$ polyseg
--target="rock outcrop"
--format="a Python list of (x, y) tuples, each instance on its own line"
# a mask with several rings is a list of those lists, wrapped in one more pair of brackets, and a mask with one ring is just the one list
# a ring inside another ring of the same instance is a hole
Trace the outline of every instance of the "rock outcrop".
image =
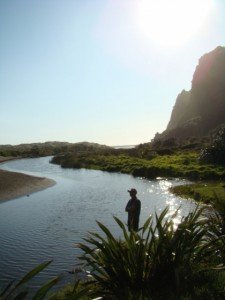
[(204, 55), (199, 59), (199, 63), (196, 68), (193, 77), (191, 90), (187, 91), (183, 90), (178, 96), (172, 112), (171, 117), (166, 130), (162, 133), (157, 135), (157, 139), (167, 139), (173, 137), (181, 139), (185, 139), (189, 137), (201, 137), (206, 136), (213, 130), (225, 122), (225, 47), (219, 47), (214, 50)]

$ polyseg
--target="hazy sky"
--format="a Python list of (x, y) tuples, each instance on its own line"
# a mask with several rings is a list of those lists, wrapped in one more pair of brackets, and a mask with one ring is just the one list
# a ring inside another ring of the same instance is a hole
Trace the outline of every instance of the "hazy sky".
[(76, 142), (87, 141), (110, 145), (131, 145), (150, 141), (157, 132), (162, 132), (167, 126), (177, 95), (184, 89), (190, 90), (193, 73), (200, 57), (220, 45), (225, 46), (225, 0), (48, 0), (0, 0), (0, 144), (14, 144), (51, 141), (61, 141)]

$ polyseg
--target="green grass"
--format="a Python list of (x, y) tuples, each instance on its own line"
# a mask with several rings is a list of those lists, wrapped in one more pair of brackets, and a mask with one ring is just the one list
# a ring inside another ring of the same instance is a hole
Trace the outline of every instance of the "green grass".
[(83, 168), (94, 169), (112, 172), (118, 172), (131, 174), (137, 176), (148, 178), (167, 177), (180, 177), (195, 180), (203, 180), (210, 179), (208, 180), (225, 179), (225, 171), (223, 167), (205, 164), (200, 164), (198, 160), (198, 153), (194, 152), (177, 152), (176, 154), (170, 155), (159, 155), (150, 159), (145, 159), (124, 155), (94, 155), (94, 154), (79, 156), (72, 154), (53, 158), (53, 163), (59, 163), (62, 167), (75, 168)]
[(190, 198), (195, 200), (196, 201), (202, 202), (206, 204), (213, 204), (215, 203), (215, 199), (219, 199), (221, 201), (225, 203), (225, 182), (208, 182), (206, 183), (197, 183), (189, 185), (185, 185), (173, 187), (171, 189), (172, 192), (177, 195), (186, 198)]

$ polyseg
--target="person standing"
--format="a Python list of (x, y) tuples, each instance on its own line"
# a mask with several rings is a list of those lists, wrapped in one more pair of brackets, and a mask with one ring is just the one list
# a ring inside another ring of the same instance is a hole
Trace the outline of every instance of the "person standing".
[(137, 193), (137, 190), (133, 188), (132, 189), (127, 191), (129, 192), (131, 198), (128, 202), (126, 206), (125, 211), (128, 212), (128, 229), (129, 231), (133, 230), (134, 231), (138, 231), (139, 225), (139, 219), (141, 207), (141, 201), (136, 197)]

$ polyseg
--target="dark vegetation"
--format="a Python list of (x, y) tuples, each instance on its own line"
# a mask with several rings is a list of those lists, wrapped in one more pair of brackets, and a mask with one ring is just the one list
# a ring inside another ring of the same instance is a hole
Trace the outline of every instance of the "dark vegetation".
[[(224, 295), (224, 288), (223, 284), (224, 274), (221, 268), (218, 264), (223, 261), (221, 247), (224, 242), (213, 220), (203, 216), (203, 209), (198, 209), (184, 218), (177, 228), (173, 225), (173, 220), (166, 217), (168, 210), (167, 208), (159, 215), (151, 216), (137, 234), (133, 232), (129, 234), (125, 226), (119, 219), (115, 219), (123, 234), (122, 240), (116, 239), (108, 229), (103, 224), (99, 223), (105, 237), (91, 233), (89, 238), (86, 239), (90, 246), (83, 244), (79, 245), (84, 254), (81, 258), (90, 269), (93, 279), (85, 286), (95, 284), (94, 296), (103, 296), (103, 299), (193, 299), (198, 298), (213, 299), (213, 297), (221, 300)], [(216, 249), (220, 255), (215, 260), (211, 258)], [(219, 233), (221, 240), (217, 239)]]
[(218, 132), (215, 137), (211, 145), (210, 145), (204, 149), (202, 151), (200, 155), (200, 162), (206, 163), (209, 164), (225, 165), (225, 126), (222, 126), (222, 127)]
[[(60, 165), (65, 168), (82, 168), (97, 169), (105, 171), (114, 172), (128, 173), (136, 176), (148, 178), (165, 177), (181, 177), (193, 180), (225, 180), (225, 169), (223, 163), (219, 158), (223, 158), (225, 154), (225, 127), (223, 126), (215, 135), (211, 146), (209, 139), (205, 138), (199, 139), (195, 138), (191, 138), (182, 143), (178, 140), (174, 138), (167, 139), (163, 141), (159, 140), (153, 141), (151, 143), (141, 144), (132, 149), (115, 149), (111, 148), (91, 151), (76, 151), (65, 154), (57, 155), (52, 159), (52, 162)], [(209, 149), (214, 149), (214, 153), (210, 152), (211, 162), (208, 158)], [(202, 145), (206, 148), (201, 149)], [(222, 154), (219, 157), (218, 152)]]
[(22, 157), (26, 158), (30, 157), (32, 158), (36, 157), (40, 157), (56, 155), (62, 153), (74, 152), (75, 151), (79, 153), (80, 151), (84, 151), (88, 153), (93, 151), (98, 152), (98, 150), (105, 150), (111, 148), (104, 145), (100, 145), (96, 143), (81, 142), (79, 143), (57, 142), (47, 142), (43, 143), (22, 144), (13, 146), (14, 145), (0, 145), (0, 156), (9, 157)]
[[(145, 300), (150, 299), (154, 300), (167, 299), (171, 300), (178, 299), (185, 300), (190, 299), (224, 299), (225, 295), (225, 240), (224, 236), (225, 220), (223, 213), (225, 208), (224, 202), (222, 206), (218, 206), (214, 212), (210, 214), (206, 213), (206, 209), (198, 207), (181, 220), (180, 224), (176, 226), (173, 221), (178, 211), (171, 217), (167, 217), (168, 207), (159, 215), (150, 216), (138, 232), (129, 232), (126, 225), (121, 222), (118, 218), (114, 217), (115, 221), (120, 228), (121, 232), (121, 238), (115, 237), (106, 226), (99, 222), (98, 223), (102, 233), (91, 232), (84, 242), (77, 245), (81, 252), (80, 257), (81, 267), (86, 276), (81, 280), (75, 280), (75, 284), (67, 285), (58, 291), (51, 294), (47, 293), (51, 287), (58, 282), (59, 277), (54, 278), (47, 282), (37, 291), (32, 299), (43, 299), (47, 296), (50, 300), (69, 299), (97, 299)], [(24, 299), (28, 295), (28, 289), (23, 285), (51, 262), (47, 262), (35, 268), (16, 284), (10, 283), (0, 294), (0, 299)]]
[[(0, 300), (8, 300), (12, 299), (16, 300), (29, 299), (27, 298), (28, 296), (31, 300), (31, 293), (30, 295), (29, 290), (26, 286), (26, 284), (49, 265), (52, 261), (46, 261), (48, 262), (44, 262), (37, 266), (26, 274), (21, 280), (17, 281), (13, 280), (1, 291), (0, 292)], [(32, 299), (37, 300), (39, 300), (44, 299), (48, 292), (53, 286), (57, 284), (61, 277), (57, 276), (45, 283), (32, 295)]]
[[(219, 201), (225, 203), (225, 180), (218, 182), (213, 181), (211, 182), (199, 182), (191, 185), (172, 187), (171, 191), (180, 196), (195, 199), (196, 201), (200, 201), (205, 203), (214, 205), (214, 201)], [(201, 151), (199, 158), (201, 165), (206, 164), (210, 164), (216, 167), (224, 168), (225, 164), (225, 126), (222, 126), (215, 136), (211, 145), (210, 145)]]

